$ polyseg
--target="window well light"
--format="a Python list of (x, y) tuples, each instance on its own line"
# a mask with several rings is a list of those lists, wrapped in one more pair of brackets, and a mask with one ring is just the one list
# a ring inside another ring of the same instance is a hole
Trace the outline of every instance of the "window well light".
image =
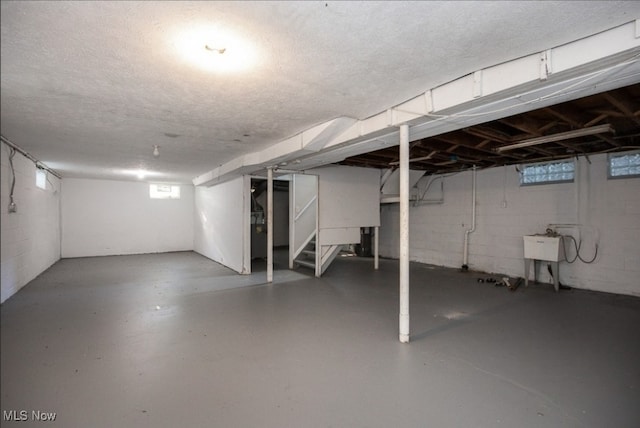
[(150, 199), (180, 199), (180, 186), (176, 185), (160, 184), (150, 184)]

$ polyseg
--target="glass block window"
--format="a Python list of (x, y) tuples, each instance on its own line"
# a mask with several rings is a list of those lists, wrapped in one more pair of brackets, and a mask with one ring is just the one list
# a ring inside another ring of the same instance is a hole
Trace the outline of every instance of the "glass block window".
[(150, 198), (155, 199), (180, 199), (180, 186), (176, 185), (150, 184)]
[(526, 165), (522, 169), (520, 173), (520, 185), (530, 185), (554, 183), (572, 182), (574, 181), (575, 165), (573, 160), (566, 160), (564, 161), (558, 161)]
[(609, 178), (617, 178), (640, 177), (640, 151), (631, 153), (613, 154), (609, 154)]

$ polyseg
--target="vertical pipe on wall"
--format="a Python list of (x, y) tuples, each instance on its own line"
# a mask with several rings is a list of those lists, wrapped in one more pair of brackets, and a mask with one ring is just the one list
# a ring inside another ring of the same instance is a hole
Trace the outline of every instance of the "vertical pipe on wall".
[(374, 269), (377, 270), (379, 269), (379, 226), (374, 227)]
[(267, 282), (273, 282), (273, 172), (272, 168), (268, 168), (267, 174)]
[(294, 262), (295, 240), (294, 238), (295, 234), (295, 204), (296, 174), (291, 174), (289, 184), (289, 251), (289, 269), (294, 269)]
[(400, 125), (400, 158), (399, 162), (400, 172), (400, 276), (399, 280), (400, 284), (400, 304), (399, 327), (399, 340), (403, 343), (408, 343), (410, 334), (409, 299), (409, 128), (407, 124)]
[[(251, 274), (251, 264), (252, 250), (251, 252), (252, 235), (251, 231), (254, 226), (251, 222), (251, 198), (251, 177), (246, 174), (243, 178), (243, 210), (242, 210), (244, 221), (242, 237), (243, 241), (242, 274)], [(220, 254), (220, 258), (222, 261), (222, 254)]]
[(469, 234), (474, 232), (476, 228), (476, 167), (474, 164), (472, 172), (472, 225), (470, 229), (465, 230), (464, 242), (463, 257), (463, 261), (462, 270), (468, 270), (468, 256), (469, 238)]
[(316, 240), (315, 249), (315, 276), (320, 278), (322, 274), (322, 243), (320, 233), (319, 234), (320, 228), (320, 180), (319, 176), (315, 176), (315, 193), (316, 197), (315, 208), (315, 242)]

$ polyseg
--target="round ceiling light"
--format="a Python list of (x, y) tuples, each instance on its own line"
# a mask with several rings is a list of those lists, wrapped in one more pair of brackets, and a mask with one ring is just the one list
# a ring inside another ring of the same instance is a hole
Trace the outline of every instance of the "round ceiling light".
[(175, 40), (176, 49), (185, 61), (207, 71), (216, 72), (238, 72), (250, 69), (257, 63), (258, 56), (255, 47), (245, 39), (230, 30), (209, 26), (193, 26), (188, 29), (178, 33)]

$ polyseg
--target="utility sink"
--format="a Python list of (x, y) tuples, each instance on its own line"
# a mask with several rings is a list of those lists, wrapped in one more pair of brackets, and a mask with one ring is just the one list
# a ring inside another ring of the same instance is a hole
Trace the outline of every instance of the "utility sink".
[(558, 262), (562, 260), (560, 248), (562, 238), (559, 236), (535, 235), (528, 235), (523, 237), (524, 239), (524, 259), (531, 259)]

